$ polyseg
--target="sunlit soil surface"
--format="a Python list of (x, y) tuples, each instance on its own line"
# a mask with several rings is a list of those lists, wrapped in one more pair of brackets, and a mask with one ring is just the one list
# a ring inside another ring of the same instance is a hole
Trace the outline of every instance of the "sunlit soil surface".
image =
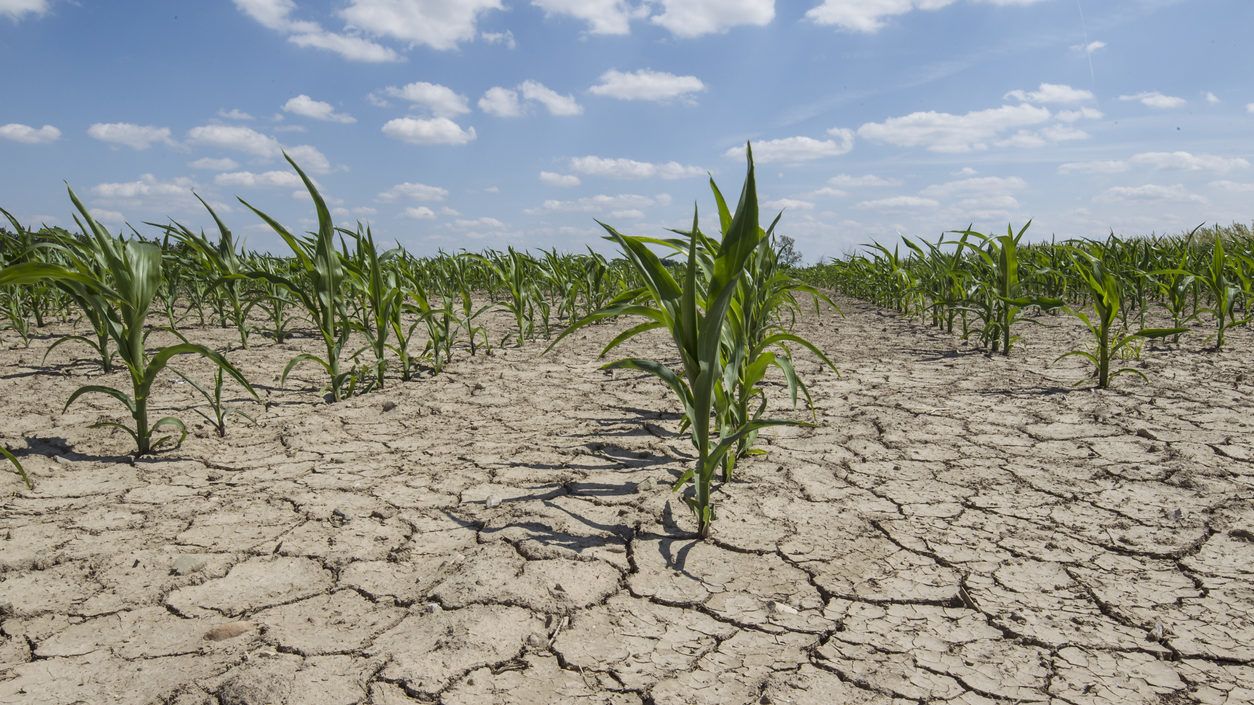
[[(310, 338), (237, 350), (233, 332), (192, 327), (189, 338), (218, 345), (258, 385), (266, 405), (237, 401), (258, 423), (233, 418), (227, 439), (217, 439), (189, 408), (201, 401), (172, 374), (158, 384), (154, 403), (194, 428), (183, 447), (131, 463), (129, 437), (89, 425), (121, 410), (106, 397), (87, 397), (62, 415), (64, 399), (81, 383), (123, 383), (121, 374), (102, 378), (80, 348), (64, 344), (42, 362), (49, 337), (23, 349), (11, 333), (0, 333), (0, 441), (17, 452), (38, 485), (26, 492), (15, 475), (0, 473), (0, 703), (342, 704), (455, 703), (718, 703), (1254, 703), (1254, 334), (1236, 330), (1223, 353), (1204, 352), (1207, 332), (1185, 337), (1180, 349), (1147, 350), (1140, 363), (1152, 384), (1122, 376), (1109, 393), (1071, 387), (1086, 374), (1075, 362), (1050, 363), (1081, 338), (1073, 322), (1051, 319), (1023, 329), (1024, 343), (1010, 359), (988, 358), (950, 336), (849, 301), (844, 319), (807, 314), (800, 331), (828, 350), (843, 376), (802, 363), (818, 407), (819, 429), (771, 429), (762, 440), (769, 455), (745, 462), (735, 483), (719, 492), (713, 539), (694, 542), (689, 511), (667, 488), (690, 456), (669, 391), (649, 377), (599, 371), (594, 355), (612, 335), (610, 327), (589, 328), (542, 356), (543, 343), (459, 358), (444, 373), (331, 405), (321, 404), (315, 367), (303, 367), (282, 387), (277, 376), (293, 353), (317, 348)], [(657, 336), (628, 346), (633, 354), (663, 354)], [(184, 371), (207, 378), (207, 366), (183, 362)], [(493, 320), (497, 340), (509, 332), (504, 317)]]

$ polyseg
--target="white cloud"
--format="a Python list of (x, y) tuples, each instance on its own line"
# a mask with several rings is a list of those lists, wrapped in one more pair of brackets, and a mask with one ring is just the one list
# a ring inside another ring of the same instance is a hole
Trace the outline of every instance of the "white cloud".
[(444, 188), (415, 182), (405, 182), (396, 185), (384, 192), (379, 194), (377, 198), (381, 201), (392, 202), (399, 200), (412, 200), (424, 202), (434, 202), (443, 201), (448, 195), (448, 190)]
[(1129, 167), (1127, 162), (1119, 160), (1101, 160), (1103, 161), (1073, 162), (1060, 164), (1058, 168), (1059, 173), (1067, 174), (1074, 173), (1105, 174), (1109, 174), (1126, 172)]
[(930, 111), (913, 113), (905, 116), (890, 118), (881, 123), (867, 123), (858, 128), (858, 135), (869, 140), (907, 147), (924, 147), (930, 151), (956, 153), (985, 149), (1003, 134), (1015, 129), (1047, 123), (1051, 116), (1049, 109), (1026, 104), (970, 112), (960, 115)]
[(290, 16), (297, 9), (293, 0), (235, 0), (236, 6), (254, 20), (268, 28), (287, 35), (289, 42), (297, 46), (317, 48), (333, 52), (349, 60), (374, 63), (399, 61), (403, 58), (393, 50), (357, 35), (339, 34), (327, 31), (315, 22), (295, 20)]
[(49, 0), (0, 0), (0, 16), (6, 16), (15, 21), (19, 20), (28, 14), (37, 16), (45, 14), (49, 9)]
[(431, 220), (437, 218), (436, 214), (431, 208), (424, 206), (418, 206), (416, 207), (409, 207), (405, 209), (404, 213), (406, 217), (416, 220)]
[(1130, 202), (1134, 203), (1155, 202), (1182, 202), (1202, 204), (1207, 204), (1206, 199), (1190, 192), (1182, 185), (1178, 184), (1166, 186), (1151, 184), (1141, 186), (1131, 187), (1115, 187), (1108, 189), (1094, 198), (1097, 202)]
[(637, 220), (645, 218), (647, 214), (643, 211), (638, 209), (621, 209), (619, 210), (611, 211), (609, 215), (613, 220)]
[(214, 158), (204, 157), (189, 163), (188, 166), (195, 169), (213, 171), (230, 171), (238, 168), (239, 164), (234, 160), (227, 158)]
[(452, 120), (444, 117), (425, 119), (407, 117), (390, 120), (383, 126), (382, 131), (388, 137), (413, 144), (426, 145), (464, 145), (476, 139), (476, 132), (474, 126), (464, 129)]
[(1101, 111), (1088, 107), (1083, 107), (1076, 110), (1066, 110), (1058, 112), (1055, 117), (1060, 121), (1066, 123), (1073, 123), (1085, 119), (1100, 119), (1105, 116)]
[(932, 199), (914, 196), (895, 196), (886, 198), (870, 200), (859, 203), (856, 207), (865, 210), (899, 210), (933, 208), (940, 206), (938, 202)]
[(589, 89), (591, 93), (620, 100), (664, 102), (679, 99), (691, 100), (694, 95), (706, 90), (705, 84), (695, 76), (689, 75), (682, 76), (664, 72), (645, 69), (629, 72), (612, 69), (601, 75), (600, 82)]
[(1135, 94), (1118, 96), (1120, 101), (1131, 102), (1140, 102), (1143, 106), (1159, 109), (1171, 109), (1183, 107), (1188, 103), (1185, 99), (1178, 97), (1165, 95), (1157, 91), (1143, 92)]
[(576, 187), (580, 185), (581, 181), (577, 176), (545, 171), (541, 171), (539, 175), (540, 181), (548, 185), (562, 187)]
[(560, 94), (537, 81), (527, 80), (519, 85), (519, 91), (525, 100), (541, 103), (553, 116), (572, 116), (581, 114), (583, 109), (572, 96)]
[(304, 188), (303, 182), (294, 171), (275, 171), (256, 173), (246, 171), (222, 173), (217, 175), (214, 180), (216, 184), (222, 186), (241, 187), (245, 188), (262, 187)]
[(1106, 48), (1108, 46), (1104, 41), (1096, 40), (1090, 42), (1087, 44), (1081, 44), (1073, 45), (1072, 49), (1080, 53), (1091, 55), (1102, 49)]
[(522, 109), (517, 92), (512, 90), (497, 86), (488, 89), (478, 101), (479, 108), (488, 114), (500, 117), (517, 117), (522, 115)]
[(454, 49), (460, 43), (474, 39), (477, 32), (476, 25), (480, 16), (488, 11), (503, 9), (500, 0), (352, 0), (339, 14), (350, 24), (372, 34), (441, 50)]
[(790, 198), (782, 198), (778, 199), (770, 200), (765, 201), (761, 204), (763, 208), (769, 211), (794, 210), (811, 210), (815, 207), (814, 203), (800, 199)]
[(161, 127), (138, 125), (130, 123), (95, 123), (90, 126), (87, 131), (92, 138), (111, 144), (124, 146), (137, 150), (145, 150), (157, 143), (173, 145), (170, 129)]
[(110, 182), (98, 184), (91, 189), (92, 193), (106, 205), (134, 208), (158, 208), (177, 207), (189, 204), (193, 199), (193, 191), (196, 187), (195, 181), (184, 177), (176, 178), (170, 181), (163, 181), (151, 174), (144, 174), (138, 180), (130, 182)]
[(272, 158), (280, 155), (281, 147), (277, 140), (248, 127), (231, 125), (205, 125), (192, 128), (188, 133), (188, 141), (194, 144), (241, 152), (264, 158)]
[(849, 192), (830, 186), (826, 186), (807, 193), (806, 196), (813, 197), (842, 198), (849, 196)]
[(532, 0), (532, 4), (540, 8), (547, 14), (567, 15), (586, 22), (590, 33), (608, 35), (622, 35), (630, 33), (630, 20), (643, 16), (648, 10), (633, 7), (627, 0)]
[(671, 201), (669, 194), (650, 196), (638, 194), (625, 194), (609, 195), (601, 194), (568, 201), (558, 200), (546, 200), (540, 209), (530, 209), (523, 212), (532, 215), (548, 212), (579, 213), (589, 213), (610, 212), (616, 210), (641, 209), (659, 205), (664, 206), (669, 205)]
[(221, 109), (217, 112), (218, 117), (231, 120), (250, 121), (256, 119), (252, 115), (237, 108), (233, 108), (229, 110)]
[(1222, 173), (1249, 168), (1250, 164), (1245, 158), (1203, 154), (1194, 154), (1183, 151), (1173, 152), (1149, 152), (1136, 154), (1128, 160), (1133, 164), (1163, 170), (1208, 171)]
[(573, 158), (570, 162), (571, 169), (581, 174), (626, 179), (636, 179), (659, 178), (669, 180), (703, 176), (707, 173), (705, 169), (696, 166), (684, 165), (674, 161), (662, 163), (655, 163), (619, 158), (611, 158), (590, 155)]
[(511, 30), (506, 30), (503, 32), (484, 32), (479, 35), (486, 44), (500, 44), (511, 50), (517, 48), (517, 43)]
[(1251, 167), (1249, 161), (1240, 157), (1232, 157), (1176, 151), (1177, 152), (1146, 152), (1135, 154), (1126, 160), (1113, 160), (1063, 163), (1058, 168), (1059, 173), (1078, 173), (1109, 174), (1128, 172), (1133, 166), (1157, 170), (1194, 171), (1209, 171), (1222, 174)]
[(1253, 114), (1254, 114), (1254, 102), (1247, 104), (1246, 108), (1248, 113)]
[(663, 11), (651, 18), (651, 22), (665, 28), (675, 35), (682, 37), (694, 37), (708, 34), (725, 32), (732, 27), (744, 25), (755, 26), (764, 26), (773, 22), (775, 11), (775, 0), (660, 0)]
[(1024, 189), (1028, 186), (1023, 179), (1018, 177), (973, 177), (929, 186), (921, 191), (920, 195), (935, 199), (948, 199), (993, 194), (1003, 194)]
[(286, 153), (302, 167), (305, 171), (315, 173), (328, 173), (331, 169), (330, 163), (326, 156), (316, 148), (310, 145), (300, 145), (286, 148)]
[(1059, 84), (1041, 83), (1038, 89), (1034, 91), (1014, 90), (1005, 94), (1004, 98), (1011, 98), (1024, 102), (1049, 104), (1058, 103), (1074, 103), (1094, 100), (1094, 94), (1087, 90), (1077, 89), (1065, 84)]
[(443, 85), (419, 81), (399, 87), (388, 87), (383, 90), (389, 96), (401, 99), (429, 110), (434, 116), (450, 118), (470, 112), (466, 97)]
[(1214, 92), (1207, 91), (1202, 94), (1207, 103), (1213, 105), (1219, 104), (1221, 100)]
[(53, 142), (60, 138), (61, 134), (60, 130), (53, 126), (47, 125), (37, 128), (27, 125), (18, 123), (0, 124), (0, 138), (28, 144), (40, 144)]
[(901, 182), (896, 179), (886, 178), (875, 175), (868, 175), (856, 176), (845, 174), (840, 174), (828, 179), (827, 183), (833, 187), (844, 188), (877, 187), (887, 187), (900, 186)]
[[(758, 141), (752, 144), (755, 162), (759, 164), (780, 163), (796, 163), (843, 155), (852, 150), (855, 135), (851, 130), (840, 128), (833, 128), (827, 131), (831, 139), (818, 139), (806, 136), (798, 136), (778, 139)], [(744, 147), (734, 147), (723, 153), (726, 157), (743, 159), (745, 152)]]
[(574, 116), (582, 114), (583, 109), (572, 96), (561, 94), (536, 81), (528, 80), (519, 84), (515, 90), (498, 86), (488, 89), (478, 102), (480, 109), (489, 114), (499, 117), (519, 117), (525, 113), (524, 103), (533, 105), (538, 104), (544, 107), (552, 116)]
[(1236, 193), (1254, 193), (1254, 183), (1246, 183), (1236, 182), (1229, 180), (1212, 181), (1209, 186), (1216, 189)]
[(346, 124), (356, 123), (356, 119), (350, 115), (336, 112), (330, 103), (316, 100), (305, 94), (301, 94), (290, 99), (282, 106), (283, 111), (316, 120)]
[[(873, 33), (884, 27), (888, 19), (917, 10), (931, 11), (942, 9), (953, 4), (958, 0), (824, 0), (806, 13), (806, 18), (819, 25), (828, 25), (855, 32)], [(1033, 4), (1042, 0), (977, 0), (984, 3), (1000, 6), (1020, 6)]]

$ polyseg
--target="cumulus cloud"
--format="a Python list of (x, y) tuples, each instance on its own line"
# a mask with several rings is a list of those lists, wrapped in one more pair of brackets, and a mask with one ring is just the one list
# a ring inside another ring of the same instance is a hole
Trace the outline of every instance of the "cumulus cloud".
[[(754, 161), (759, 164), (780, 163), (797, 163), (843, 155), (852, 150), (854, 142), (854, 134), (851, 130), (840, 128), (831, 128), (828, 132), (829, 139), (818, 139), (806, 136), (798, 136), (753, 142)], [(725, 157), (743, 159), (745, 152), (744, 147), (733, 147), (724, 153)]]
[(276, 139), (248, 127), (232, 125), (205, 125), (191, 128), (188, 133), (188, 141), (193, 144), (241, 152), (264, 158), (273, 158), (281, 153), (281, 145)]
[(263, 26), (286, 35), (289, 42), (297, 46), (316, 48), (333, 52), (348, 60), (373, 63), (394, 62), (402, 60), (401, 55), (393, 50), (361, 36), (353, 34), (341, 34), (328, 31), (316, 22), (297, 20), (291, 16), (297, 8), (293, 0), (233, 0), (238, 9)]
[(1205, 99), (1208, 104), (1213, 105), (1219, 104), (1221, 100), (1215, 93), (1208, 91), (1202, 93), (1204, 99)]
[(1208, 171), (1222, 174), (1249, 168), (1251, 164), (1245, 158), (1205, 154), (1195, 154), (1184, 151), (1173, 152), (1145, 152), (1135, 154), (1125, 160), (1104, 160), (1085, 162), (1073, 162), (1061, 164), (1058, 168), (1059, 173), (1076, 173), (1107, 174), (1127, 172), (1134, 167), (1167, 171)]
[(57, 128), (48, 124), (38, 128), (18, 123), (0, 124), (0, 138), (27, 144), (41, 144), (53, 142), (60, 138), (62, 132)]
[(15, 21), (20, 20), (29, 15), (39, 16), (48, 12), (50, 5), (49, 0), (0, 0), (0, 16), (6, 16)]
[(542, 104), (552, 115), (561, 116), (572, 116), (582, 114), (583, 108), (570, 96), (561, 94), (536, 81), (528, 80), (520, 84), (518, 89), (525, 100)]
[(548, 15), (566, 15), (585, 22), (591, 34), (622, 35), (630, 33), (630, 21), (648, 14), (646, 9), (635, 7), (626, 0), (532, 0), (532, 4), (541, 9)]
[(872, 141), (907, 147), (923, 147), (933, 152), (958, 153), (985, 149), (1011, 131), (1047, 123), (1052, 115), (1047, 108), (1022, 103), (1017, 105), (969, 112), (961, 115), (931, 111), (912, 113), (904, 116), (891, 118), (879, 123), (867, 123), (858, 128), (858, 136)]
[(1118, 100), (1126, 102), (1138, 102), (1147, 107), (1158, 109), (1171, 109), (1183, 107), (1187, 105), (1187, 101), (1180, 97), (1165, 95), (1157, 91), (1153, 91), (1127, 95), (1120, 95)]
[(478, 102), (480, 109), (489, 114), (499, 117), (519, 117), (526, 113), (526, 105), (541, 105), (553, 116), (576, 116), (582, 114), (583, 109), (572, 96), (559, 93), (539, 82), (531, 80), (521, 82), (514, 90), (498, 86), (488, 89)]
[(668, 180), (703, 176), (708, 172), (700, 167), (681, 164), (677, 162), (653, 163), (621, 158), (609, 158), (591, 155), (572, 158), (570, 162), (571, 169), (581, 174), (624, 179), (638, 179), (659, 178)]
[(657, 206), (670, 205), (671, 199), (666, 193), (653, 196), (637, 194), (621, 194), (611, 195), (601, 194), (573, 200), (545, 200), (540, 209), (530, 209), (524, 212), (530, 215), (544, 213), (591, 213), (608, 212), (616, 210), (641, 209)]
[(353, 26), (375, 35), (441, 50), (455, 49), (460, 43), (473, 40), (477, 33), (477, 22), (484, 13), (504, 7), (500, 0), (351, 0), (346, 8), (340, 11), (341, 17)]
[(1008, 92), (1004, 97), (1024, 102), (1049, 104), (1058, 103), (1075, 103), (1094, 100), (1094, 94), (1087, 90), (1077, 89), (1065, 84), (1059, 84), (1041, 83), (1038, 89), (1033, 91), (1015, 90)]
[(390, 120), (383, 126), (382, 131), (386, 136), (412, 144), (423, 145), (465, 145), (477, 138), (475, 127), (463, 128), (455, 122), (445, 117), (425, 119), (407, 117)]
[(1023, 190), (1027, 185), (1023, 179), (1018, 177), (975, 177), (928, 186), (919, 193), (925, 197), (937, 199), (950, 199), (960, 197), (970, 197), (985, 194), (1001, 194)]
[(356, 119), (348, 114), (335, 112), (333, 107), (330, 103), (316, 100), (305, 94), (301, 94), (290, 99), (282, 106), (283, 111), (316, 120), (346, 124), (356, 123)]
[(193, 169), (222, 172), (236, 169), (240, 166), (236, 161), (228, 158), (212, 158), (206, 157), (192, 161), (187, 165)]
[(137, 150), (145, 150), (157, 143), (171, 145), (175, 144), (171, 138), (171, 130), (167, 128), (127, 123), (95, 123), (90, 126), (87, 131), (92, 138), (110, 144), (124, 146)]
[(705, 85), (697, 76), (687, 75), (677, 75), (666, 72), (645, 69), (629, 72), (612, 69), (602, 74), (600, 82), (589, 89), (592, 94), (628, 101), (642, 101), (665, 102), (681, 99), (692, 100), (694, 95), (707, 90)]
[(220, 109), (217, 113), (218, 117), (229, 120), (250, 121), (255, 120), (254, 116), (237, 108), (233, 108), (228, 110), (224, 109)]
[(244, 171), (223, 173), (216, 176), (214, 180), (217, 185), (224, 186), (248, 188), (261, 187), (304, 188), (303, 182), (294, 171), (281, 171), (276, 170), (260, 173)]
[(901, 185), (901, 181), (896, 179), (882, 177), (875, 175), (863, 175), (857, 176), (846, 174), (839, 174), (828, 179), (827, 183), (831, 186), (839, 188), (884, 187), (892, 187)]
[(539, 175), (540, 181), (548, 185), (560, 187), (576, 187), (580, 185), (581, 181), (577, 176), (546, 171), (541, 171)]
[(858, 203), (856, 207), (863, 210), (879, 210), (883, 211), (934, 208), (939, 206), (939, 202), (933, 199), (915, 196), (907, 196), (903, 195), (877, 199), (869, 200)]
[(1147, 184), (1140, 186), (1123, 186), (1110, 188), (1095, 197), (1094, 201), (1105, 202), (1124, 202), (1135, 203), (1158, 202), (1172, 202), (1206, 204), (1206, 199), (1190, 192), (1182, 184), (1166, 185)]
[(435, 212), (430, 208), (426, 206), (417, 206), (415, 207), (409, 207), (404, 210), (404, 214), (408, 218), (416, 220), (431, 220), (437, 217)]
[(517, 117), (523, 114), (522, 107), (517, 92), (500, 86), (489, 88), (479, 100), (478, 105), (481, 110), (488, 114), (500, 117)]
[[(198, 184), (186, 177), (179, 177), (168, 181), (162, 180), (151, 174), (143, 174), (138, 180), (127, 182), (108, 182), (97, 184), (91, 188), (91, 192), (101, 204), (108, 207), (159, 211), (164, 212), (192, 207), (196, 202), (193, 193)], [(231, 210), (225, 204), (215, 204), (215, 208), (227, 212)]]
[(448, 195), (448, 190), (442, 187), (413, 182), (405, 182), (395, 185), (378, 195), (378, 200), (386, 202), (394, 202), (400, 200), (411, 200), (423, 202), (436, 202), (443, 201)]
[(724, 32), (736, 26), (765, 26), (773, 21), (775, 13), (774, 0), (661, 0), (662, 12), (652, 17), (650, 22), (665, 28), (678, 37), (691, 37)]
[(816, 206), (812, 202), (794, 198), (779, 198), (765, 201), (760, 205), (768, 211), (797, 210), (811, 210)]
[(397, 87), (386, 87), (383, 92), (388, 96), (406, 101), (429, 111), (435, 116), (451, 118), (470, 112), (466, 97), (443, 85), (420, 81)]
[(485, 43), (495, 45), (502, 45), (511, 50), (517, 48), (517, 43), (511, 30), (506, 30), (503, 32), (484, 32), (479, 35)]
[[(874, 33), (883, 28), (889, 19), (917, 10), (932, 11), (948, 7), (959, 0), (824, 0), (820, 4), (807, 11), (806, 18), (815, 24), (833, 26), (852, 32)], [(1042, 0), (975, 0), (980, 3), (1001, 6), (1021, 6), (1033, 4)]]

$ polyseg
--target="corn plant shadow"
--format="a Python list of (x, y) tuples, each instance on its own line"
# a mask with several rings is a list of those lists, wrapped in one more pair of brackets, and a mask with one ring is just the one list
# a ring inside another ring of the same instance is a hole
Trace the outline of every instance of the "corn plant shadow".
[(11, 449), (14, 454), (19, 457), (43, 456), (49, 458), (63, 458), (70, 461), (81, 461), (120, 464), (133, 464), (137, 463), (150, 464), (181, 461), (187, 459), (182, 456), (168, 454), (170, 450), (156, 452), (138, 459), (129, 454), (109, 455), (85, 453), (74, 450), (67, 439), (53, 436), (49, 437), (32, 436), (24, 438), (27, 448)]

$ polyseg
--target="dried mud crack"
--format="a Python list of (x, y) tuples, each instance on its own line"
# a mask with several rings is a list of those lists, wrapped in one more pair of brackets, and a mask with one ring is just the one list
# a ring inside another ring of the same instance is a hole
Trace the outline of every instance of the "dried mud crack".
[[(590, 327), (543, 356), (539, 344), (460, 358), (442, 374), (327, 406), (299, 382), (277, 386), (282, 366), (311, 338), (232, 351), (265, 391), (257, 425), (235, 424), (225, 440), (198, 430), (181, 449), (134, 461), (119, 455), (126, 439), (88, 427), (110, 407), (87, 402), (62, 415), (59, 404), (85, 379), (106, 380), (60, 347), (39, 367), (47, 338), (24, 348), (5, 338), (0, 361), (21, 373), (0, 379), (1, 441), (17, 450), (38, 484), (33, 492), (0, 475), (0, 703), (155, 703), (189, 705), (474, 703), (658, 705), (721, 704), (1249, 703), (1254, 697), (1254, 395), (1245, 374), (1254, 333), (1236, 330), (1228, 353), (1155, 350), (1153, 387), (1126, 381), (1114, 392), (1068, 391), (1079, 370), (1049, 362), (1079, 334), (1067, 321), (1045, 318), (1011, 359), (987, 358), (920, 324), (844, 300), (845, 319), (805, 317), (800, 329), (839, 362), (840, 377), (801, 362), (817, 404), (818, 429), (772, 429), (761, 441), (768, 455), (745, 462), (717, 496), (719, 517), (711, 541), (693, 541), (688, 510), (666, 490), (691, 459), (667, 390), (642, 375), (599, 371), (594, 356), (613, 332)], [(155, 395), (172, 412), (193, 403), (187, 388), (166, 380)], [(201, 328), (191, 337), (226, 348), (228, 332)], [(645, 354), (662, 341), (643, 337), (628, 345)]]

